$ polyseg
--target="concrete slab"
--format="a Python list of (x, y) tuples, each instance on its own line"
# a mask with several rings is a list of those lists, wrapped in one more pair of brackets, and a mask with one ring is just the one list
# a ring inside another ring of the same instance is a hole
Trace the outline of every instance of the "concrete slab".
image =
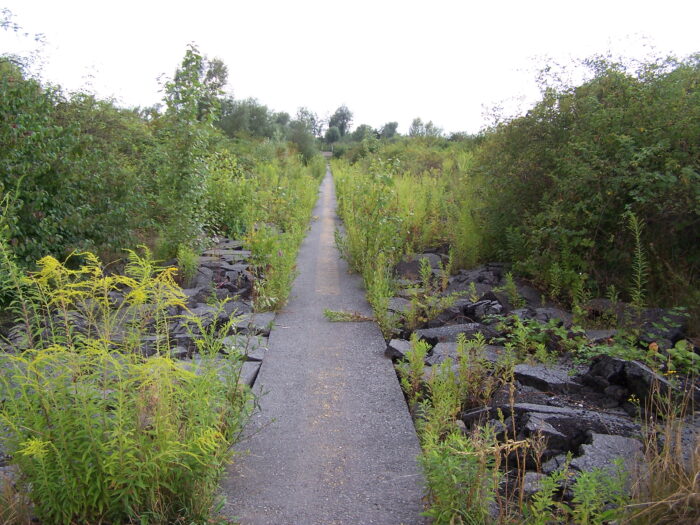
[(385, 343), (375, 322), (331, 323), (322, 316), (324, 309), (357, 311), (368, 316), (373, 315), (366, 301), (361, 277), (349, 274), (345, 261), (341, 260), (334, 243), (334, 231), (338, 223), (332, 179), (328, 173), (321, 187), (321, 197), (313, 214), (318, 216), (301, 248), (297, 262), (299, 271), (289, 303), (277, 316), (269, 341), (269, 346), (254, 387), (260, 395), (261, 411), (253, 416), (237, 449), (248, 454), (236, 457), (221, 488), (228, 499), (223, 514), (238, 518), (242, 525), (273, 524), (392, 524), (416, 524), (426, 522), (420, 515), (422, 508), (423, 479), (416, 459), (421, 449), (390, 359), (384, 357)]

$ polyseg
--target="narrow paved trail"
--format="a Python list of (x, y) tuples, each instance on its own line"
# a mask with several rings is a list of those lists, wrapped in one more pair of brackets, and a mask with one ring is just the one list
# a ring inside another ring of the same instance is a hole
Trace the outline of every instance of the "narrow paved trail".
[(390, 360), (384, 357), (385, 343), (376, 324), (368, 322), (332, 323), (323, 318), (324, 309), (357, 311), (371, 316), (371, 310), (365, 299), (362, 281), (357, 275), (350, 275), (335, 246), (334, 232), (338, 222), (333, 182), (329, 171), (321, 186), (321, 195), (314, 211), (315, 219), (300, 251), (297, 262), (299, 272), (288, 305), (277, 317), (269, 341), (269, 347), (256, 382), (256, 390), (263, 393), (260, 400), (261, 410), (248, 425), (246, 438), (237, 448), (250, 451), (246, 456), (237, 456), (222, 487), (227, 497), (226, 514), (237, 517), (242, 524), (308, 525), (354, 524), (423, 524), (420, 514), (423, 482), (416, 459), (419, 453), (419, 444)]

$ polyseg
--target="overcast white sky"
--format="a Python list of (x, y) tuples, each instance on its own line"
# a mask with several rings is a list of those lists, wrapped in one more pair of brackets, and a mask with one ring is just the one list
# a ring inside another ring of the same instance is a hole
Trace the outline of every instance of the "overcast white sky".
[[(25, 31), (44, 34), (42, 78), (70, 89), (88, 88), (103, 97), (113, 96), (124, 105), (150, 105), (160, 100), (158, 76), (173, 74), (189, 42), (194, 42), (205, 55), (222, 59), (229, 68), (229, 88), (236, 98), (254, 97), (274, 110), (293, 113), (302, 105), (325, 117), (345, 103), (354, 114), (354, 124), (367, 123), (378, 128), (387, 121), (398, 121), (404, 133), (414, 117), (430, 120), (447, 131), (477, 131), (486, 123), (484, 112), (496, 104), (527, 108), (536, 97), (535, 71), (548, 60), (567, 61), (610, 50), (615, 54), (638, 58), (648, 53), (647, 43), (654, 45), (657, 53), (683, 56), (700, 51), (700, 2), (696, 0), (618, 0), (558, 1), (356, 0), (339, 2), (331, 0), (162, 1), (0, 0), (0, 7), (8, 7)], [(0, 30), (0, 52), (12, 52), (32, 46), (12, 33)]]

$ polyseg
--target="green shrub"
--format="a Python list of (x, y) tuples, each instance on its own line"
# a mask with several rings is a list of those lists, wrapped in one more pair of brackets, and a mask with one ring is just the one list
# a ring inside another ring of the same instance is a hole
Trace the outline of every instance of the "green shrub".
[[(642, 246), (648, 267), (641, 273), (647, 281), (647, 301), (665, 306), (691, 304), (697, 314), (696, 282), (700, 255), (695, 239), (699, 212), (700, 106), (700, 56), (695, 55), (683, 60), (659, 59), (632, 67), (597, 57), (586, 61), (591, 78), (579, 86), (563, 85), (545, 75), (542, 100), (525, 115), (501, 123), (487, 132), (481, 145), (475, 150), (473, 169), (489, 183), (483, 187), (482, 232), (488, 257), (507, 258), (517, 269), (549, 288), (553, 295), (568, 302), (579, 273), (589, 274), (594, 293), (600, 293), (613, 283), (620, 290), (627, 290), (633, 261)], [(646, 228), (626, 231), (622, 224), (630, 212)], [(637, 267), (634, 278), (637, 282), (626, 299), (641, 300), (635, 296), (641, 275)]]
[(484, 432), (473, 437), (467, 437), (460, 431), (454, 431), (447, 435), (444, 440), (425, 443), (420, 460), (427, 483), (430, 506), (425, 515), (431, 518), (435, 524), (451, 524), (455, 523), (476, 524), (490, 523), (490, 505), (495, 501), (499, 475), (493, 464), (493, 440), (486, 429)]
[(429, 349), (429, 345), (424, 341), (418, 339), (417, 335), (413, 334), (411, 340), (410, 350), (406, 353), (406, 360), (397, 365), (397, 370), (400, 378), (400, 382), (404, 392), (407, 397), (412, 411), (415, 407), (415, 404), (423, 399), (423, 387), (425, 363), (425, 358)]
[[(190, 367), (171, 359), (168, 326), (173, 322), (172, 307), (183, 305), (183, 295), (173, 281), (175, 268), (157, 268), (149, 257), (131, 253), (125, 276), (104, 274), (95, 255), (81, 254), (85, 263), (75, 271), (50, 256), (39, 261), (39, 272), (5, 283), (17, 288), (12, 310), (27, 333), (22, 341), (15, 340), (14, 353), (0, 355), (4, 372), (0, 378), (0, 432), (4, 447), (18, 467), (20, 487), (29, 494), (39, 517), (47, 523), (151, 522), (156, 523), (206, 521), (216, 495), (218, 479), (231, 456), (230, 447), (243, 426), (249, 407), (250, 395), (237, 384), (241, 361), (235, 353), (225, 360), (216, 357), (217, 348), (209, 344), (197, 345), (202, 353), (200, 364)], [(143, 358), (144, 336), (154, 334), (156, 357)], [(114, 305), (110, 294), (125, 289), (124, 300)], [(6, 265), (13, 266), (5, 248), (2, 253)]]
[(206, 180), (206, 191), (207, 225), (211, 231), (235, 238), (241, 238), (246, 232), (247, 228), (251, 221), (250, 216), (251, 211), (249, 203), (253, 198), (252, 194), (256, 189), (256, 184), (253, 178), (246, 175), (240, 164), (240, 159), (230, 151), (215, 151), (208, 159), (209, 175)]
[(48, 253), (62, 258), (74, 250), (97, 249), (101, 251), (113, 251), (134, 242), (136, 229), (145, 229), (152, 226), (145, 212), (149, 198), (146, 157), (155, 145), (144, 120), (135, 112), (117, 108), (110, 102), (97, 100), (90, 95), (74, 94), (68, 97), (55, 87), (45, 87), (25, 75), (21, 69), (0, 58), (0, 121), (5, 123), (0, 130), (0, 142), (7, 147), (0, 148), (0, 198), (12, 193), (13, 199), (7, 211), (8, 237), (19, 262), (26, 267)]
[(621, 460), (616, 460), (614, 469), (596, 469), (579, 473), (571, 485), (573, 496), (571, 504), (563, 502), (556, 498), (556, 494), (568, 483), (571, 476), (567, 465), (541, 480), (541, 489), (533, 495), (532, 500), (525, 509), (525, 513), (529, 518), (526, 523), (534, 525), (546, 525), (553, 522), (581, 525), (601, 525), (621, 519), (625, 514), (625, 507), (629, 501), (626, 485), (629, 477), (623, 468)]
[(188, 283), (190, 283), (196, 274), (198, 268), (199, 260), (197, 253), (188, 246), (184, 244), (179, 244), (177, 251), (177, 264), (180, 274), (183, 287), (187, 287)]

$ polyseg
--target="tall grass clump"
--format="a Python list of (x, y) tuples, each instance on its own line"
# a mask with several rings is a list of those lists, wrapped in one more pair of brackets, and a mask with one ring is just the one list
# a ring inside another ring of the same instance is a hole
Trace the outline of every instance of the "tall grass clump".
[[(453, 262), (460, 265), (474, 265), (480, 258), (480, 237), (478, 225), (478, 178), (467, 171), (471, 161), (471, 153), (459, 151), (457, 147), (448, 154), (420, 141), (407, 140), (385, 145), (352, 164), (342, 160), (333, 161), (333, 172), (338, 192), (338, 208), (345, 229), (336, 236), (339, 247), (351, 266), (363, 275), (366, 285), (383, 280), (380, 275), (393, 273), (393, 268), (403, 255), (449, 246)], [(384, 313), (375, 309), (375, 313), (380, 320)], [(382, 268), (377, 267), (380, 259), (383, 263)]]
[[(404, 381), (402, 376), (402, 385), (407, 392), (425, 392), (416, 414), (416, 424), (421, 442), (422, 451), (420, 461), (427, 483), (428, 509), (425, 514), (438, 524), (467, 523), (489, 523), (503, 476), (498, 467), (501, 461), (501, 454), (507, 450), (507, 446), (500, 446), (491, 427), (484, 427), (468, 435), (456, 425), (457, 418), (464, 405), (464, 392), (460, 380), (460, 375), (449, 358), (432, 368), (428, 379), (423, 378), (424, 342), (413, 341), (412, 353), (420, 349), (420, 374), (411, 381)], [(414, 377), (409, 374), (406, 378)]]
[(257, 310), (274, 310), (283, 306), (290, 292), (295, 276), (296, 255), (307, 230), (325, 164), (320, 157), (309, 161), (309, 165), (304, 165), (300, 158), (291, 157), (284, 160), (258, 164), (255, 168), (255, 191), (251, 193), (247, 206), (249, 221), (246, 238), (246, 242), (252, 253), (254, 269), (257, 277), (254, 301)]
[[(240, 361), (236, 354), (222, 360), (199, 345), (202, 356), (200, 364), (187, 366), (170, 358), (169, 325), (176, 320), (170, 312), (184, 303), (182, 294), (173, 280), (174, 268), (158, 268), (148, 256), (131, 252), (125, 276), (103, 274), (99, 261), (93, 254), (80, 254), (83, 264), (73, 270), (49, 256), (40, 261), (37, 273), (22, 274), (10, 256), (6, 243), (0, 243), (1, 265), (12, 270), (12, 278), (2, 282), (16, 299), (10, 306), (24, 335), (10, 339), (9, 350), (0, 354), (3, 372), (0, 378), (0, 436), (19, 473), (17, 488), (31, 499), (36, 516), (46, 523), (179, 523), (206, 522), (215, 499), (218, 480), (232, 455), (230, 447), (241, 429), (249, 409), (250, 395), (238, 385)], [(154, 346), (155, 356), (144, 347), (147, 333)]]
[(399, 212), (399, 207), (394, 178), (385, 165), (379, 163), (373, 167), (373, 171), (367, 172), (341, 161), (335, 161), (333, 165), (333, 173), (338, 195), (338, 211), (343, 220), (342, 243), (342, 253), (352, 268), (363, 275), (375, 267), (378, 255), (383, 254), (386, 265), (392, 266), (402, 254), (404, 248), (405, 226)]

